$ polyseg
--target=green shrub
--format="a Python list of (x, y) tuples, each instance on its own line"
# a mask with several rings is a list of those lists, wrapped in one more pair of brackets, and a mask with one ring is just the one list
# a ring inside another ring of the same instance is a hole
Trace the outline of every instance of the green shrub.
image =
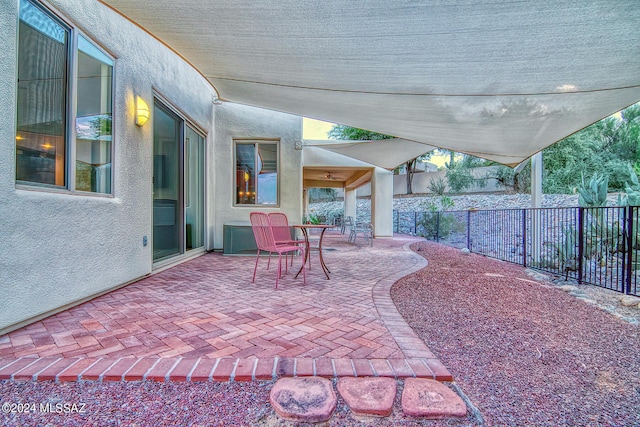
[(431, 180), (428, 185), (428, 189), (433, 193), (440, 196), (444, 195), (446, 191), (447, 185), (447, 180), (444, 176), (439, 176), (432, 179)]

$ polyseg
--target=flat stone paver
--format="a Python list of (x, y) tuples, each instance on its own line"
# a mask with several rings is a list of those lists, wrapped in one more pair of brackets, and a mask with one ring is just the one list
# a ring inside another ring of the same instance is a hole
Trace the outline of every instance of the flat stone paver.
[(458, 395), (442, 383), (434, 380), (417, 378), (406, 378), (402, 395), (402, 410), (405, 415), (414, 417), (430, 419), (440, 419), (458, 417), (465, 417), (467, 410), (465, 403)]
[(338, 391), (353, 413), (357, 415), (385, 417), (391, 415), (396, 394), (397, 388), (395, 379), (389, 378), (377, 378), (373, 377), (365, 378), (353, 378), (343, 377), (338, 380), (337, 387)]
[(273, 387), (270, 393), (270, 403), (278, 415), (287, 420), (313, 423), (326, 421), (330, 419), (337, 405), (337, 398), (330, 380), (320, 377), (306, 377), (304, 378), (283, 378), (278, 380)]
[[(407, 248), (418, 239), (405, 236), (375, 239), (373, 247), (349, 244), (346, 236), (330, 231), (324, 238), (325, 260), (331, 271), (331, 280), (326, 280), (314, 252), (305, 286), (301, 278), (293, 279), (301, 260), (296, 256), (293, 267), (280, 281), (278, 289), (274, 289), (274, 266), (267, 272), (265, 256), (260, 262), (255, 283), (251, 282), (255, 258), (208, 253), (0, 337), (0, 364), (0, 368), (19, 358), (46, 357), (116, 361), (120, 358), (173, 359), (153, 366), (153, 372), (142, 370), (152, 362), (137, 363), (121, 373), (119, 363), (109, 372), (101, 372), (109, 377), (191, 380), (189, 368), (194, 369), (196, 379), (228, 380), (236, 378), (243, 381), (281, 376), (357, 376), (424, 377), (447, 381), (451, 375), (400, 316), (390, 298), (389, 290), (396, 280), (427, 265), (424, 259)], [(205, 373), (201, 360), (215, 360), (210, 371)], [(77, 375), (63, 375), (65, 379), (81, 376), (72, 366), (68, 371)], [(101, 362), (90, 370), (91, 374), (108, 362)]]

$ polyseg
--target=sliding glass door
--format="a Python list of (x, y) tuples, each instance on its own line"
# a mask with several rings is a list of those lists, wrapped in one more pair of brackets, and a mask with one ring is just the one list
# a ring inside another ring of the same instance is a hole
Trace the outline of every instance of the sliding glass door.
[(154, 102), (153, 204), (153, 260), (158, 261), (184, 253), (189, 250), (204, 247), (204, 138), (186, 123), (183, 119), (157, 100)]
[(186, 249), (187, 251), (204, 246), (204, 138), (187, 125), (185, 145), (186, 149), (185, 168), (185, 188), (186, 234)]

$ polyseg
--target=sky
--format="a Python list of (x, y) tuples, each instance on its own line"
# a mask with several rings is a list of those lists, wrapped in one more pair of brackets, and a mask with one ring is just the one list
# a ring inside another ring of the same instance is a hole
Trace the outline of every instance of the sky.
[(334, 123), (331, 123), (308, 118), (304, 117), (303, 120), (303, 139), (310, 140), (327, 140), (328, 138), (327, 134), (331, 129), (334, 125)]

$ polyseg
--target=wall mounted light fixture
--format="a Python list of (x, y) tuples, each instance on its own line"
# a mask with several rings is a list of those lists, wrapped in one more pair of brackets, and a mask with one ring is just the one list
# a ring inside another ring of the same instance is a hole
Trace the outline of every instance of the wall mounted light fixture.
[(150, 118), (150, 110), (147, 104), (140, 96), (136, 96), (135, 101), (136, 115), (136, 119), (135, 123), (139, 126), (143, 126)]

